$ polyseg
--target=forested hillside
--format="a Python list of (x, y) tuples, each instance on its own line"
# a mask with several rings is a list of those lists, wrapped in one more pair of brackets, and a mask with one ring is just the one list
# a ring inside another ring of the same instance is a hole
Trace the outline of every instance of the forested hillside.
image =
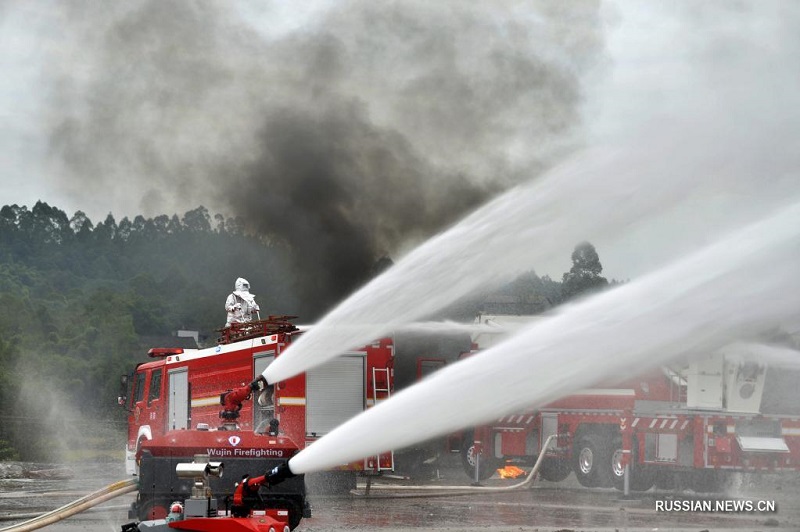
[(81, 212), (69, 217), (59, 209), (40, 202), (31, 209), (14, 205), (0, 209), (0, 458), (44, 459), (52, 448), (71, 447), (70, 436), (85, 432), (87, 427), (121, 423), (124, 414), (115, 402), (120, 374), (130, 371), (135, 363), (145, 359), (147, 349), (156, 341), (183, 329), (195, 330), (213, 344), (216, 330), (225, 323), (224, 301), (237, 276), (247, 277), (264, 312), (295, 314), (313, 311), (313, 305), (301, 306), (294, 298), (285, 245), (245, 234), (240, 220), (212, 216), (201, 206), (180, 216), (137, 217), (116, 222), (112, 215), (96, 225)]

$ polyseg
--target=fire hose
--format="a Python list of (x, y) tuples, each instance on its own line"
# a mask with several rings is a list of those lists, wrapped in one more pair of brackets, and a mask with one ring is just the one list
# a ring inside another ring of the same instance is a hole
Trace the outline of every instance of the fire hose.
[(116, 482), (56, 509), (21, 523), (0, 529), (0, 532), (26, 532), (38, 529), (64, 519), (100, 504), (106, 501), (137, 490), (138, 484), (136, 479), (130, 479)]
[[(477, 492), (501, 492), (521, 489), (529, 487), (533, 482), (539, 470), (545, 456), (545, 452), (551, 443), (558, 435), (552, 433), (546, 440), (532, 469), (522, 481), (509, 486), (402, 486), (390, 486), (379, 488), (394, 491), (435, 491), (448, 492), (449, 495), (456, 495), (469, 494)], [(368, 485), (365, 490), (364, 495), (368, 496), (371, 488), (375, 488)], [(404, 495), (404, 497), (411, 497), (414, 495)]]

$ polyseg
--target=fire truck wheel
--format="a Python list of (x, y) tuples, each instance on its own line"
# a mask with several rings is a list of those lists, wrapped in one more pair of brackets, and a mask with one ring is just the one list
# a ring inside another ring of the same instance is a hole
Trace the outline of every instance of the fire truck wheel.
[[(475, 465), (476, 461), (474, 441), (472, 435), (470, 434), (464, 438), (461, 448), (461, 458), (465, 473), (471, 479), (475, 479)], [(479, 465), (479, 480), (487, 480), (493, 475), (498, 467), (499, 460), (485, 452), (480, 454)]]
[(571, 474), (572, 470), (568, 461), (552, 458), (545, 458), (540, 467), (539, 473), (544, 480), (551, 482), (560, 482), (566, 479)]
[(604, 438), (596, 434), (587, 434), (578, 440), (573, 448), (573, 469), (579, 483), (585, 487), (606, 487), (611, 485), (610, 468), (612, 454), (609, 444), (604, 442)]
[[(653, 487), (655, 480), (654, 472), (650, 469), (644, 466), (638, 464), (638, 446), (634, 441), (633, 452), (631, 458), (629, 470), (629, 488), (633, 491), (646, 491)], [(611, 460), (611, 476), (614, 487), (620, 491), (624, 491), (624, 469), (622, 465), (622, 444), (621, 439), (615, 439), (612, 445), (613, 450)]]

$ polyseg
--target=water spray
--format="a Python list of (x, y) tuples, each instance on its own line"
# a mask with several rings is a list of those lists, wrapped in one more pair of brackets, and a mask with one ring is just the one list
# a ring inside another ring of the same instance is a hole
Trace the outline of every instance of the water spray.
[[(615, 238), (634, 231), (642, 221), (649, 222), (683, 209), (698, 209), (698, 198), (714, 197), (713, 212), (724, 210), (726, 191), (756, 164), (755, 155), (740, 146), (744, 139), (721, 132), (713, 137), (714, 146), (695, 144), (688, 132), (667, 127), (647, 138), (647, 146), (633, 143), (624, 150), (609, 148), (588, 151), (558, 167), (541, 178), (511, 190), (472, 213), (456, 225), (426, 241), (336, 307), (263, 372), (270, 383), (287, 379), (346, 351), (420, 319), (477, 290), (499, 286), (531, 268), (551, 264), (553, 257), (565, 256), (576, 241)], [(670, 243), (691, 251), (716, 236), (789, 202), (798, 195), (796, 180), (788, 179), (789, 169), (777, 168), (775, 175), (760, 186), (787, 192), (777, 199), (768, 199), (775, 194), (759, 194), (747, 209), (732, 205), (729, 217), (687, 231)], [(735, 153), (736, 165), (731, 162), (731, 153)], [(671, 161), (668, 166), (657, 161)]]
[(726, 355), (739, 357), (740, 359), (747, 360), (753, 359), (754, 361), (766, 363), (772, 366), (788, 369), (800, 369), (800, 351), (786, 347), (760, 343), (744, 342), (738, 342), (726, 348)]
[(390, 449), (398, 449), (420, 441), (493, 419), (503, 414), (540, 405), (610, 376), (649, 368), (675, 357), (716, 350), (736, 339), (753, 335), (798, 315), (800, 307), (800, 285), (796, 273), (800, 268), (800, 202), (773, 216), (734, 233), (707, 248), (637, 280), (569, 306), (553, 316), (537, 322), (501, 344), (444, 369), (347, 422), (292, 458), (289, 467), (296, 473), (317, 471)]

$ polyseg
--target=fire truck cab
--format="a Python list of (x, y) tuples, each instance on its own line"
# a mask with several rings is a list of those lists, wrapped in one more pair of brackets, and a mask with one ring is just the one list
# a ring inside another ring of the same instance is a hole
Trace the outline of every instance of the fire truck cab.
[[(302, 331), (291, 323), (288, 316), (271, 316), (265, 320), (239, 324), (223, 330), (217, 346), (202, 349), (156, 348), (149, 350), (149, 356), (154, 360), (137, 365), (132, 375), (123, 377), (123, 391), (119, 401), (128, 410), (128, 435), (126, 449), (126, 472), (136, 476), (142, 443), (173, 430), (217, 428), (220, 424), (221, 394), (243, 386), (257, 378), (275, 358), (281, 355)], [(276, 419), (280, 432), (303, 446), (311, 443), (351, 417), (387, 398), (392, 390), (394, 352), (391, 340), (383, 339), (340, 356), (307, 372), (270, 387), (253, 400), (244, 402), (235, 422), (239, 430), (265, 433)], [(344, 468), (349, 470), (378, 472), (393, 468), (393, 454), (369, 457)]]

